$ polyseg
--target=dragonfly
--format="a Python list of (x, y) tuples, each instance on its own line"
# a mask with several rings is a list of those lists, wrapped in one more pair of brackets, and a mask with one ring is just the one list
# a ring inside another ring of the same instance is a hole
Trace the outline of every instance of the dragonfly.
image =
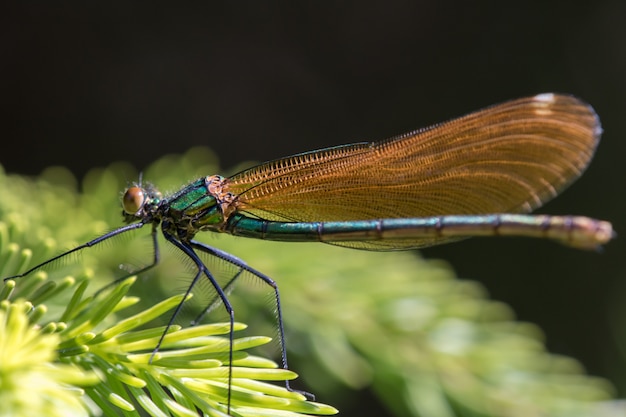
[[(208, 280), (215, 290), (217, 299), (228, 314), (231, 327), (229, 336), (232, 346), (235, 312), (227, 296), (242, 273), (250, 274), (271, 288), (276, 313), (282, 368), (288, 368), (281, 299), (277, 283), (239, 258), (194, 239), (197, 233), (207, 231), (257, 239), (294, 242), (318, 242), (358, 249), (379, 251), (416, 249), (478, 236), (520, 236), (550, 239), (579, 249), (597, 249), (615, 237), (611, 223), (583, 216), (532, 215), (528, 213), (555, 197), (583, 173), (593, 156), (602, 132), (599, 119), (592, 107), (578, 98), (564, 94), (545, 93), (495, 105), (453, 120), (377, 142), (361, 142), (302, 153), (264, 163), (229, 177), (210, 175), (189, 183), (173, 194), (165, 196), (153, 185), (140, 181), (127, 188), (122, 198), (125, 225), (43, 262), (12, 278), (23, 277), (67, 255), (98, 245), (111, 238), (150, 225), (154, 257), (152, 263), (128, 275), (142, 273), (158, 264), (160, 258), (157, 237), (159, 229), (166, 240), (192, 261), (195, 275), (187, 289), (187, 296), (201, 280)], [(232, 265), (237, 272), (221, 287), (199, 254), (216, 257)], [(171, 326), (182, 307), (182, 302), (175, 310), (167, 327)], [(166, 330), (155, 348), (153, 355), (159, 350)]]

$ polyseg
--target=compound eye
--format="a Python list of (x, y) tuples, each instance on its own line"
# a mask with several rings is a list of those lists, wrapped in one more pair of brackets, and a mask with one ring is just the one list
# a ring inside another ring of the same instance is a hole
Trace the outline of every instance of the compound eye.
[(128, 214), (135, 215), (143, 206), (145, 202), (146, 197), (143, 189), (137, 186), (128, 188), (123, 197), (122, 202), (123, 210)]

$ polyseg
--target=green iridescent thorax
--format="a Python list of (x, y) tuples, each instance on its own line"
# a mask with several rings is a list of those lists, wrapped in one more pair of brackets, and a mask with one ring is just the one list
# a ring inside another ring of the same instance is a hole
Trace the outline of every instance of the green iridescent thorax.
[(233, 211), (230, 205), (233, 200), (233, 196), (223, 190), (224, 178), (219, 176), (211, 176), (198, 179), (180, 190), (167, 199), (168, 207), (167, 216), (180, 235), (191, 236), (201, 230), (210, 230), (221, 231), (229, 214)]

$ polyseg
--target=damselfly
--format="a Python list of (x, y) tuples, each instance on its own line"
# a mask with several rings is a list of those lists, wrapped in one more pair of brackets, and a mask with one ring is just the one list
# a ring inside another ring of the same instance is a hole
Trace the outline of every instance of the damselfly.
[[(577, 248), (592, 249), (608, 242), (614, 235), (609, 222), (578, 216), (525, 215), (551, 199), (582, 174), (592, 158), (601, 133), (599, 120), (591, 107), (574, 97), (547, 93), (503, 103), (451, 121), (378, 142), (363, 142), (304, 153), (262, 164), (227, 178), (215, 174), (200, 178), (165, 197), (152, 185), (140, 182), (125, 190), (122, 202), (126, 225), (39, 264), (12, 278), (23, 277), (67, 255), (99, 244), (115, 236), (150, 225), (154, 255), (152, 264), (128, 275), (140, 273), (156, 265), (159, 259), (157, 236), (159, 225), (164, 238), (187, 256), (195, 266), (195, 275), (187, 290), (190, 294), (200, 280), (209, 280), (229, 316), (232, 342), (235, 313), (227, 295), (242, 273), (250, 273), (272, 289), (277, 314), (282, 366), (287, 369), (287, 355), (279, 290), (274, 280), (236, 257), (193, 239), (199, 231), (210, 231), (252, 238), (293, 242), (314, 241), (367, 250), (404, 250), (439, 244), (474, 236), (525, 236), (551, 239)], [(236, 271), (222, 287), (200, 257), (200, 253), (216, 257), (232, 265)], [(172, 315), (168, 328), (181, 309), (182, 302)], [(153, 351), (158, 352), (163, 337)]]

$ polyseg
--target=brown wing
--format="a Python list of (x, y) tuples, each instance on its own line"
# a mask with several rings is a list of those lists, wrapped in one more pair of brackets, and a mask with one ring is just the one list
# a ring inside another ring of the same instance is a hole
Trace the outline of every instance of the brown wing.
[(479, 214), (509, 212), (529, 212), (554, 197), (584, 171), (593, 155), (601, 133), (599, 121), (591, 106), (571, 96), (552, 94), (543, 94), (496, 105), (448, 122), (379, 142), (348, 145), (305, 153), (266, 163), (242, 172), (228, 179), (229, 190), (239, 196), (239, 209), (270, 220), (307, 221), (358, 220), (382, 218), (419, 217), (452, 214)]

